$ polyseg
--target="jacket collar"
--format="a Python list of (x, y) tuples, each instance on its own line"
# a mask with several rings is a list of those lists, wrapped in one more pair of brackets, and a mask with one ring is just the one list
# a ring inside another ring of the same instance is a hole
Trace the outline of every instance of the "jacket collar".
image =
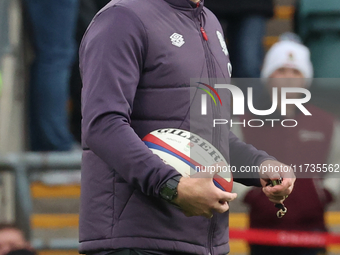
[(163, 0), (165, 1), (173, 7), (177, 9), (180, 9), (188, 11), (193, 11), (196, 15), (200, 14), (203, 8), (204, 2), (204, 0), (202, 0), (200, 1), (198, 6), (193, 2), (189, 0)]

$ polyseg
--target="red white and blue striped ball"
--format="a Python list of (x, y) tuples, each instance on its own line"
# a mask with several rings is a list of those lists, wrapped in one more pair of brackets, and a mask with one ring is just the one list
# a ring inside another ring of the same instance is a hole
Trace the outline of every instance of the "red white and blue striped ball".
[(211, 143), (199, 136), (191, 132), (179, 129), (171, 128), (167, 128), (165, 129), (160, 129), (153, 131), (145, 136), (143, 140), (146, 145), (151, 151), (162, 159), (164, 163), (168, 164), (175, 168), (183, 177), (188, 177), (198, 172), (206, 172), (208, 171), (213, 172), (214, 168), (210, 168), (217, 164), (224, 167), (219, 169), (221, 171), (214, 175), (213, 182), (219, 188), (224, 191), (231, 192), (233, 185), (233, 178), (228, 163), (223, 156)]

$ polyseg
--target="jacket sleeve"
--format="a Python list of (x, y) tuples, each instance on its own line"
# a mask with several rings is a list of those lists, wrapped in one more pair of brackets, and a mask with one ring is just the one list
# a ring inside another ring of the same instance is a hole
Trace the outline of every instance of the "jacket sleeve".
[(241, 183), (247, 186), (256, 186), (261, 187), (260, 179), (258, 171), (244, 171), (244, 167), (249, 166), (260, 166), (263, 161), (268, 160), (276, 160), (274, 157), (270, 156), (265, 152), (257, 149), (253, 146), (249, 144), (242, 142), (232, 131), (229, 134), (230, 158), (230, 162), (231, 166), (235, 166), (236, 170), (233, 174), (234, 181)]
[(83, 146), (92, 151), (127, 182), (148, 195), (159, 196), (159, 190), (162, 184), (170, 178), (179, 174), (175, 169), (163, 163), (159, 157), (155, 155), (148, 149), (130, 126), (130, 119), (135, 95), (143, 65), (143, 60), (147, 50), (147, 35), (142, 23), (133, 11), (121, 6), (112, 6), (97, 15), (88, 29), (83, 39), (80, 50), (80, 66), (83, 83), (82, 104), (83, 123), (82, 124)]

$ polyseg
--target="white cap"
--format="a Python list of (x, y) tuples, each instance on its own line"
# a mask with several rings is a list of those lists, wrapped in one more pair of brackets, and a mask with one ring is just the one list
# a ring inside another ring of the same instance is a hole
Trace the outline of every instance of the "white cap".
[[(272, 46), (266, 55), (261, 73), (261, 78), (266, 79), (270, 77), (273, 73), (275, 71), (280, 68), (285, 67), (296, 69), (302, 73), (304, 77), (308, 79), (313, 78), (313, 67), (310, 58), (310, 53), (309, 49), (305, 46), (299, 43), (292, 41), (284, 40), (286, 41), (280, 41)], [(310, 86), (310, 81), (306, 83)]]

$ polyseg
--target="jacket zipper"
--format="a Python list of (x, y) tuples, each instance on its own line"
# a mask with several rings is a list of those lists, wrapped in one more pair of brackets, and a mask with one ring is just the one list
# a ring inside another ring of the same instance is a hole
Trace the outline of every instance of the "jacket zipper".
[[(211, 56), (208, 44), (208, 37), (202, 25), (200, 18), (198, 18), (199, 30), (201, 32), (202, 38), (202, 42), (205, 54), (205, 56), (207, 64), (208, 76), (209, 80), (214, 81), (209, 85), (213, 86), (216, 82), (216, 72), (215, 68), (214, 61)], [(213, 137), (212, 142), (215, 147), (219, 150), (220, 148), (220, 141), (219, 137), (221, 130), (221, 128), (218, 124), (214, 129), (213, 127), (212, 135)], [(213, 102), (211, 100), (211, 105), (214, 119), (219, 118), (220, 118), (220, 109), (219, 105), (215, 106)]]
[(212, 218), (210, 223), (208, 235), (208, 242), (209, 252), (210, 250), (209, 255), (213, 255), (214, 254), (213, 251), (213, 234), (215, 230), (216, 224), (216, 216)]
[(200, 29), (202, 36), (205, 41), (208, 41), (208, 38), (206, 33), (204, 29), (200, 23)]
[[(209, 80), (217, 75), (216, 74), (216, 73), (214, 65), (213, 60), (209, 51), (208, 41), (208, 37), (202, 25), (200, 18), (197, 18), (198, 22), (199, 31), (200, 31), (202, 38), (202, 42), (204, 50), (207, 67)], [(209, 255), (213, 255), (213, 251), (212, 247), (213, 241), (213, 234), (215, 229), (216, 221), (216, 217), (213, 217), (210, 221), (210, 223), (208, 233), (208, 249)], [(214, 128), (212, 132), (213, 140), (213, 144), (218, 150), (220, 147), (218, 136), (220, 133), (220, 128), (217, 128), (216, 133)], [(220, 116), (220, 108), (215, 106), (213, 102), (211, 102), (211, 105), (213, 114), (213, 118), (216, 118), (216, 116)], [(195, 16), (194, 19), (196, 19)]]

